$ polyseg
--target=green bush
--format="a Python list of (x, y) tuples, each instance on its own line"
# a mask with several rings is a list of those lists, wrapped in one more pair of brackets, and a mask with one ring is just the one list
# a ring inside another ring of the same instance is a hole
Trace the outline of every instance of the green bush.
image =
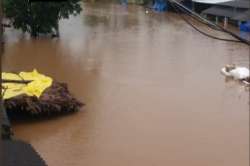
[(58, 23), (59, 19), (64, 18), (68, 18), (70, 14), (76, 15), (80, 13), (81, 9), (79, 2), (81, 0), (69, 0), (61, 2), (29, 2), (29, 0), (3, 0), (4, 13), (5, 17), (9, 19), (11, 23), (16, 29), (20, 29), (24, 32), (30, 32), (31, 36), (35, 37), (40, 34), (44, 34), (53, 33), (55, 30), (58, 34)]

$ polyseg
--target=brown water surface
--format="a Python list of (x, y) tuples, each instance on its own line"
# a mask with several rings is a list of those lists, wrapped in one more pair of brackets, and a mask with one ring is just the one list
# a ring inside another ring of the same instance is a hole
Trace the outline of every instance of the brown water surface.
[[(134, 6), (124, 7), (113, 4), (88, 4), (84, 3), (81, 15), (60, 22), (60, 39), (49, 39), (44, 37), (32, 40), (18, 31), (10, 29), (6, 29), (6, 47), (4, 59), (4, 71), (16, 71), (37, 69), (41, 72), (51, 76), (60, 81), (67, 82), (75, 96), (86, 103), (85, 110), (68, 116), (35, 122), (19, 123), (12, 123), (16, 137), (30, 142), (47, 162), (49, 166), (192, 166), (249, 166), (249, 129), (248, 92), (243, 86), (231, 81), (226, 82), (220, 72), (221, 67), (228, 63), (236, 63), (237, 65), (248, 66), (249, 58), (249, 48), (244, 45), (214, 40), (206, 37), (195, 31), (172, 13), (145, 13), (145, 8)], [(216, 33), (224, 38), (228, 36)]]

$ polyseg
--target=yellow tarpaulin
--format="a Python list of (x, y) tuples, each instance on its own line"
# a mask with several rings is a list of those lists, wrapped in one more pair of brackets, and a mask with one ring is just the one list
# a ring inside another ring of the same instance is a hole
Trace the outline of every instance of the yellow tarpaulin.
[(35, 96), (40, 97), (44, 90), (52, 85), (53, 79), (49, 77), (39, 73), (38, 71), (34, 69), (32, 72), (20, 72), (19, 74), (11, 73), (7, 73), (3, 72), (2, 75), (2, 79), (7, 80), (18, 80), (23, 81), (21, 80), (31, 81), (31, 82), (26, 84), (14, 83), (3, 83), (2, 94), (3, 92), (3, 99), (9, 99), (9, 98), (17, 96), (21, 94), (25, 94), (29, 96)]

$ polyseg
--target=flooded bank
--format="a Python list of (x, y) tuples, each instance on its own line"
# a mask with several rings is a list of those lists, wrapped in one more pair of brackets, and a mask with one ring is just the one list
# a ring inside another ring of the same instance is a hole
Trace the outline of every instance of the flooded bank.
[(10, 29), (6, 31), (6, 47), (3, 62), (4, 70), (9, 71), (31, 70), (35, 67), (41, 72), (51, 76), (60, 81), (67, 82), (74, 95), (87, 104), (84, 110), (68, 116), (35, 122), (12, 123), (16, 137), (30, 142), (47, 162), (49, 166), (99, 166), (139, 166), (167, 165), (176, 166), (184, 165), (193, 166), (249, 166), (249, 115), (248, 92), (241, 86), (233, 82), (225, 82), (224, 77), (220, 74), (220, 70), (225, 64), (234, 63), (244, 66), (249, 66), (249, 48), (244, 45), (219, 41), (207, 38), (195, 31), (181, 20), (175, 14), (167, 13), (152, 13), (146, 14), (142, 7), (134, 6), (124, 7), (113, 4), (98, 4), (92, 3), (83, 5), (83, 10), (80, 16), (60, 21), (60, 39), (52, 39), (42, 38), (34, 40), (28, 39), (17, 31)]

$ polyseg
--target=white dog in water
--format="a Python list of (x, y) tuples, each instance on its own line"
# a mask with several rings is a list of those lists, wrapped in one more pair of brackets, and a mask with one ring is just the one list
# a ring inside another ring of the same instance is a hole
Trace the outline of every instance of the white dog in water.
[(236, 65), (232, 64), (234, 65), (226, 65), (223, 69), (222, 67), (221, 71), (225, 76), (235, 78), (233, 79), (238, 80), (242, 81), (247, 84), (250, 84), (249, 81), (249, 69), (245, 67), (236, 67)]

